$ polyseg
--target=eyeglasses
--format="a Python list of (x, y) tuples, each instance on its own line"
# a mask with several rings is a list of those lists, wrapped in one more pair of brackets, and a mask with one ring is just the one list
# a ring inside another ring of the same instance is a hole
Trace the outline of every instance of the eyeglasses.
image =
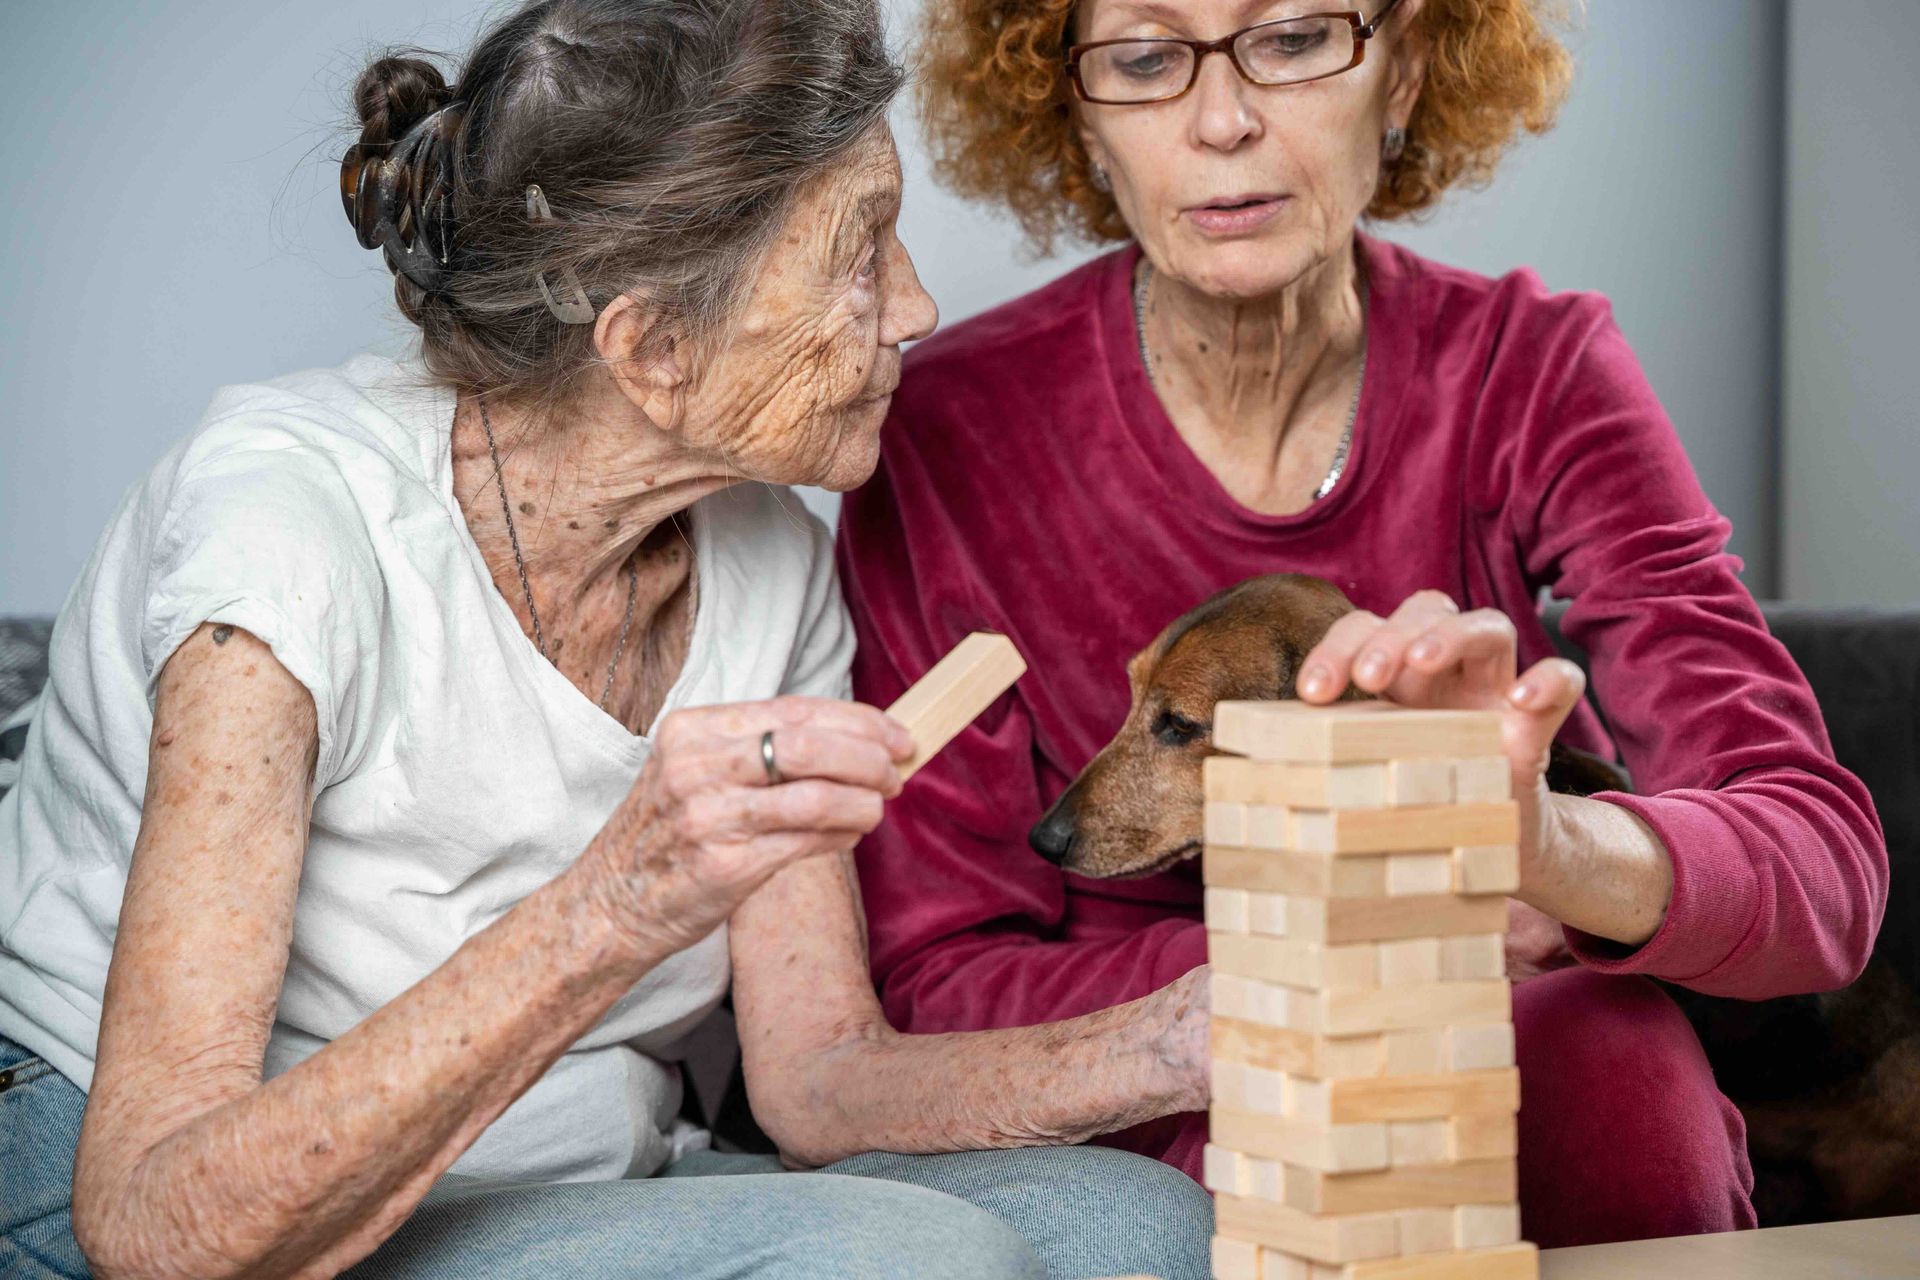
[(1359, 11), (1328, 12), (1260, 23), (1211, 42), (1165, 37), (1142, 37), (1075, 44), (1065, 51), (1067, 73), (1080, 100), (1097, 104), (1130, 105), (1168, 101), (1182, 96), (1196, 84), (1202, 60), (1210, 53), (1223, 52), (1243, 79), (1254, 85), (1271, 86), (1302, 83), (1338, 75), (1362, 64), (1366, 46), (1399, 0), (1389, 0), (1369, 23)]

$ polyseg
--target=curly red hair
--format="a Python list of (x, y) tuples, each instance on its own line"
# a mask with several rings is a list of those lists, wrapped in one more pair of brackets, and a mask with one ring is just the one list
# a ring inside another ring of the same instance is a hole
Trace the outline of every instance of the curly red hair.
[[(1096, 241), (1126, 240), (1131, 235), (1110, 193), (1095, 184), (1090, 161), (1070, 119), (1070, 94), (1063, 68), (1065, 35), (1076, 0), (942, 0), (926, 6), (918, 95), (937, 177), (961, 195), (1001, 202), (1010, 208), (1035, 246), (1044, 251), (1062, 231)], [(1542, 134), (1553, 125), (1571, 78), (1571, 57), (1546, 22), (1542, 0), (1427, 0), (1414, 20), (1427, 57), (1426, 77), (1399, 160), (1386, 164), (1367, 214), (1379, 220), (1403, 217), (1429, 208), (1454, 184), (1485, 185), (1519, 130)]]

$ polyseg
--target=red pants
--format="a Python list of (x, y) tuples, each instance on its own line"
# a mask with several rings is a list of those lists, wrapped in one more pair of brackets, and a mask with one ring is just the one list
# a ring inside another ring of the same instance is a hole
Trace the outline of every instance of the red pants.
[[(1568, 968), (1515, 985), (1513, 1004), (1523, 1103), (1519, 1116), (1518, 1182), (1524, 1236), (1545, 1248), (1755, 1227), (1743, 1118), (1718, 1090), (1698, 1039), (1676, 1005), (1649, 981)], [(1194, 1112), (1112, 1135), (1108, 1142), (1163, 1159), (1199, 1180), (1207, 1116)]]

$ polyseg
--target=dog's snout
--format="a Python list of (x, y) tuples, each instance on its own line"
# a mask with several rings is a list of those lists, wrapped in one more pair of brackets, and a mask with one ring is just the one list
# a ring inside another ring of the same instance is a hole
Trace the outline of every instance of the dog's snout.
[(1057, 803), (1029, 830), (1029, 844), (1037, 854), (1057, 866), (1063, 866), (1071, 852), (1076, 836), (1076, 825), (1072, 809), (1064, 803)]

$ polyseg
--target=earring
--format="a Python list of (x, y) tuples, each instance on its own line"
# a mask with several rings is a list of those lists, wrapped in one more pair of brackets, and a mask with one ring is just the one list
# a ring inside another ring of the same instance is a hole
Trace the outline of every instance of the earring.
[(1111, 182), (1105, 169), (1096, 162), (1091, 169), (1091, 182), (1096, 189), (1103, 192), (1111, 192)]
[(1384, 135), (1381, 152), (1383, 160), (1391, 163), (1399, 160), (1404, 152), (1407, 140), (1407, 131), (1399, 126), (1388, 126)]

